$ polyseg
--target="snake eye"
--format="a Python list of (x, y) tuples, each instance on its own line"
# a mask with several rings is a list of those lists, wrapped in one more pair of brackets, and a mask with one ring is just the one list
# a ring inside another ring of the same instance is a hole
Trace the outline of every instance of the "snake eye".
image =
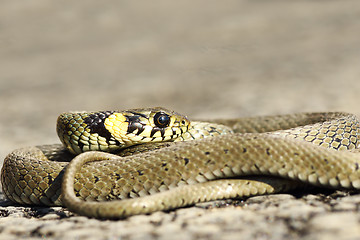
[(164, 128), (168, 126), (169, 126), (170, 122), (170, 116), (162, 112), (159, 112), (154, 115), (154, 122), (156, 126), (160, 128)]

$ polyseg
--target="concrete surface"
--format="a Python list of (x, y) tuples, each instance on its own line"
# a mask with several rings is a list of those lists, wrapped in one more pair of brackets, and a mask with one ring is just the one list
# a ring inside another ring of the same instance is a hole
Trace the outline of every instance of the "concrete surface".
[[(347, 111), (360, 115), (358, 103), (360, 88), (360, 2), (353, 0), (334, 1), (330, 0), (314, 1), (310, 0), (196, 1), (152, 1), (139, 3), (135, 1), (30, 1), (26, 2), (3, 0), (0, 9), (0, 145), (0, 159), (17, 147), (58, 142), (55, 130), (56, 116), (63, 111), (121, 109), (146, 106), (164, 106), (193, 117), (234, 117), (312, 111)], [(168, 213), (156, 213), (149, 216), (139, 216), (116, 222), (102, 221), (73, 216), (62, 209), (10, 207), (3, 200), (0, 205), (0, 239), (42, 238), (67, 239), (150, 239), (174, 237), (181, 239), (314, 239), (360, 239), (360, 196), (338, 193), (334, 195), (307, 195), (297, 198), (290, 195), (280, 195), (271, 200), (264, 198), (249, 199), (240, 206), (206, 209), (198, 207), (182, 209)]]

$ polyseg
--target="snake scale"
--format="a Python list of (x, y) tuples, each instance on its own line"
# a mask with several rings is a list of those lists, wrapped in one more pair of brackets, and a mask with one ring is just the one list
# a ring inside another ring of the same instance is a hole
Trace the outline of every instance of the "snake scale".
[(177, 113), (161, 108), (150, 108), (121, 111), (113, 111), (73, 113), (62, 114), (59, 118), (57, 128), (58, 134), (65, 147), (60, 144), (24, 148), (15, 150), (5, 158), (1, 173), (1, 179), (3, 190), (8, 199), (19, 204), (32, 205), (61, 205), (79, 214), (91, 217), (117, 219), (139, 214), (144, 214), (191, 205), (195, 203), (219, 199), (236, 198), (281, 192), (307, 184), (336, 189), (360, 189), (360, 155), (358, 151), (360, 132), (358, 119), (352, 114), (338, 112), (306, 113), (234, 119), (220, 119), (207, 122), (197, 121), (190, 122), (187, 118)]

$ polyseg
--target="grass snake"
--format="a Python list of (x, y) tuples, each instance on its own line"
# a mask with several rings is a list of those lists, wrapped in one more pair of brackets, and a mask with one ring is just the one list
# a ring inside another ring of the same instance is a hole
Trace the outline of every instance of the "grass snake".
[(360, 132), (358, 119), (352, 114), (336, 112), (310, 113), (204, 121), (189, 121), (185, 116), (162, 108), (145, 108), (122, 111), (82, 112), (64, 113), (58, 118), (57, 131), (63, 144), (45, 145), (14, 150), (5, 158), (1, 173), (1, 181), (4, 193), (8, 199), (19, 204), (32, 205), (65, 206), (71, 211), (90, 217), (117, 219), (139, 214), (144, 214), (191, 205), (195, 203), (219, 199), (237, 198), (281, 192), (307, 184), (336, 189), (360, 189), (360, 155), (358, 151)]

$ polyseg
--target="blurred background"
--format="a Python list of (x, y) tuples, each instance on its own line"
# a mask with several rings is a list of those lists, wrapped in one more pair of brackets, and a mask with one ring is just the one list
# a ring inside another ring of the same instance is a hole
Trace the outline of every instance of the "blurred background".
[(123, 109), (148, 106), (162, 106), (175, 110), (192, 118), (222, 118), (314, 111), (347, 111), (360, 115), (358, 103), (360, 87), (360, 1), (352, 0), (335, 1), (331, 0), (313, 1), (258, 0), (192, 1), (144, 1), (140, 4), (136, 1), (69, 1), (20, 1), (2, 0), (0, 11), (0, 156), (1, 160), (12, 150), (19, 147), (59, 142), (55, 130), (56, 119), (61, 112), (75, 110), (96, 110)]

